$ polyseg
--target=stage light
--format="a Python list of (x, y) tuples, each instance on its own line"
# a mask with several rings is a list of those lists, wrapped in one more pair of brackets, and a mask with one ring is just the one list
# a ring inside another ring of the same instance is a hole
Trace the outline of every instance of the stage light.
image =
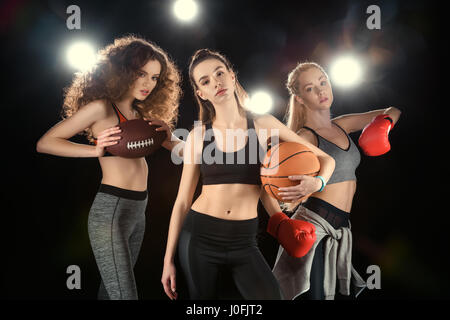
[(330, 69), (330, 76), (333, 84), (344, 87), (350, 87), (355, 85), (359, 83), (362, 75), (362, 69), (361, 65), (355, 57), (351, 56), (344, 56), (337, 59), (332, 65)]
[(198, 6), (196, 2), (192, 0), (178, 0), (174, 3), (173, 7), (173, 11), (176, 17), (180, 20), (186, 22), (192, 21), (197, 15), (198, 11)]
[(78, 42), (71, 45), (67, 50), (67, 59), (69, 64), (74, 68), (80, 71), (85, 71), (91, 68), (95, 64), (96, 60), (96, 54), (93, 46), (86, 42)]
[(259, 114), (263, 114), (269, 112), (272, 108), (273, 104), (273, 100), (270, 94), (264, 91), (257, 91), (251, 95), (249, 100), (247, 106), (252, 112)]

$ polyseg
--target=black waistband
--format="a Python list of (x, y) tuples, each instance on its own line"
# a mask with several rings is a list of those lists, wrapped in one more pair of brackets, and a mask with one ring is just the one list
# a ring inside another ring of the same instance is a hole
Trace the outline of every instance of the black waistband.
[(336, 229), (343, 227), (349, 227), (349, 220), (350, 214), (340, 209), (321, 199), (315, 197), (311, 197), (302, 205), (322, 217)]
[(148, 193), (147, 190), (143, 191), (137, 191), (119, 188), (120, 187), (110, 186), (112, 185), (101, 184), (98, 191), (99, 192), (105, 193), (119, 197), (138, 201), (147, 199), (146, 198)]
[(239, 236), (251, 236), (256, 235), (258, 228), (258, 218), (256, 217), (252, 219), (240, 220), (231, 220), (223, 219), (195, 211), (191, 209), (186, 218), (187, 227), (197, 233), (234, 237)]

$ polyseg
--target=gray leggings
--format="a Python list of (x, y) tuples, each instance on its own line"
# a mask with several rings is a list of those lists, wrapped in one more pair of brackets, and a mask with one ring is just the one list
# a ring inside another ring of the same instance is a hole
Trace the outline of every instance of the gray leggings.
[(102, 184), (96, 196), (89, 213), (88, 222), (88, 233), (95, 258), (102, 279), (98, 295), (100, 300), (137, 300), (138, 296), (133, 269), (139, 254), (145, 231), (145, 211), (147, 203), (147, 191), (133, 191)]

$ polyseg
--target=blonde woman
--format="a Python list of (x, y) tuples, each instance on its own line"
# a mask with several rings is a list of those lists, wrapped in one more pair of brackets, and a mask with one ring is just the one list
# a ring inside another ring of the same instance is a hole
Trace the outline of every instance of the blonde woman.
[[(303, 258), (292, 258), (281, 247), (273, 271), (279, 282), (286, 299), (302, 298), (318, 300), (334, 298), (337, 288), (340, 294), (350, 295), (350, 278), (359, 289), (354, 292), (355, 296), (364, 286), (364, 282), (351, 265), (351, 238), (349, 217), (356, 188), (356, 178), (355, 171), (360, 162), (360, 153), (348, 133), (364, 130), (358, 142), (365, 153), (371, 155), (379, 155), (389, 150), (388, 132), (398, 120), (401, 112), (393, 107), (361, 113), (343, 115), (332, 119), (330, 113), (333, 100), (333, 94), (331, 84), (327, 74), (321, 66), (312, 62), (300, 63), (289, 73), (287, 84), (290, 95), (287, 126), (298, 135), (334, 158), (336, 165), (334, 172), (322, 192), (312, 194), (307, 201), (293, 209), (295, 213), (291, 218), (307, 221), (316, 226), (317, 239), (311, 250)], [(289, 188), (286, 188), (285, 199), (293, 199)]]

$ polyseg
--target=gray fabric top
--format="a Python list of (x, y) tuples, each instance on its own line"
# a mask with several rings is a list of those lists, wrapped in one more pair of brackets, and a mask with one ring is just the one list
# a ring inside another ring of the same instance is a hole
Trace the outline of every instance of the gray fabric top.
[(346, 135), (349, 142), (349, 145), (347, 149), (343, 149), (333, 143), (329, 141), (317, 134), (314, 130), (306, 126), (302, 127), (309, 130), (314, 133), (317, 138), (318, 142), (318, 146), (316, 146), (329, 155), (334, 158), (335, 162), (335, 167), (334, 171), (327, 184), (331, 184), (351, 180), (356, 180), (355, 170), (358, 166), (360, 162), (361, 157), (358, 148), (346, 132), (339, 126), (335, 123), (331, 122), (342, 130)]

